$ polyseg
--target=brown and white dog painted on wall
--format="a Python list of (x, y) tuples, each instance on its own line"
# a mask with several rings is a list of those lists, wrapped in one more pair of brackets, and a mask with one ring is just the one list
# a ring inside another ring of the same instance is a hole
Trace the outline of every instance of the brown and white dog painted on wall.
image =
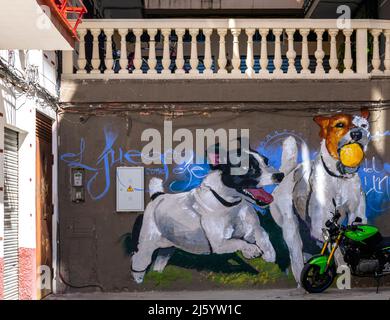
[[(313, 254), (318, 253), (319, 242), (323, 241), (322, 234), (322, 229), (334, 210), (332, 199), (336, 201), (337, 207), (342, 214), (342, 220), (347, 216), (349, 224), (358, 216), (366, 223), (365, 206), (365, 197), (357, 171), (368, 145), (370, 137), (368, 119), (369, 115), (368, 111), (362, 111), (360, 115), (339, 114), (332, 116), (318, 116), (313, 119), (320, 127), (321, 147), (314, 161), (308, 159), (297, 165), (298, 157), (298, 146), (293, 136), (288, 138), (283, 142), (282, 165), (280, 171), (285, 174), (285, 179), (278, 185), (273, 193), (274, 201), (270, 206), (271, 213), (275, 221), (282, 229), (284, 239), (289, 249), (292, 271), (298, 284), (300, 280), (300, 274), (304, 264), (304, 253)], [(353, 147), (356, 147), (358, 160), (354, 160), (355, 155)], [(309, 153), (306, 149), (307, 158)], [(349, 163), (350, 167), (344, 164)]]

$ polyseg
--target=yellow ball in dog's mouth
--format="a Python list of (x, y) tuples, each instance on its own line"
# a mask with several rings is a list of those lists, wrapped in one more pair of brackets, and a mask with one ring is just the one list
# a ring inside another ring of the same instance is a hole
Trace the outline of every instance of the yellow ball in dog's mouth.
[(349, 144), (342, 147), (340, 151), (340, 160), (343, 165), (349, 167), (357, 167), (362, 161), (364, 157), (364, 153), (361, 146), (359, 144), (355, 143), (353, 144)]

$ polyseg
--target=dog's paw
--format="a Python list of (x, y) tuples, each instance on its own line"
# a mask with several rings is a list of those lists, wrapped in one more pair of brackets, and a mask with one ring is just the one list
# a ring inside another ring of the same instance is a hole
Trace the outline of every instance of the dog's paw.
[(262, 255), (262, 252), (258, 246), (254, 244), (248, 244), (245, 246), (246, 247), (241, 249), (242, 253), (246, 259), (252, 259), (258, 257)]
[(268, 250), (263, 253), (262, 257), (266, 262), (270, 262), (274, 263), (276, 260), (276, 254), (274, 250), (272, 249), (273, 250)]
[(133, 271), (131, 272), (134, 280), (137, 284), (141, 284), (142, 283), (144, 278), (145, 272), (137, 272)]

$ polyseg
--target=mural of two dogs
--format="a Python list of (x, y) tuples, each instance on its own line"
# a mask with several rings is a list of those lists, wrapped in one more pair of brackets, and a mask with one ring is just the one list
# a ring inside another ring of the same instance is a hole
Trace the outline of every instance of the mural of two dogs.
[[(247, 153), (249, 160), (249, 168), (244, 175), (230, 175), (232, 166), (228, 160), (226, 164), (213, 163), (209, 174), (205, 177), (200, 186), (187, 192), (172, 194), (164, 193), (161, 179), (152, 178), (149, 186), (151, 200), (145, 210), (137, 248), (131, 259), (131, 267), (133, 278), (137, 283), (141, 283), (148, 268), (152, 264), (152, 254), (158, 249), (157, 257), (152, 266), (153, 270), (162, 272), (176, 248), (195, 254), (230, 253), (241, 251), (244, 256), (249, 259), (261, 256), (266, 261), (275, 262), (275, 252), (268, 235), (262, 227), (253, 204), (264, 207), (269, 206), (272, 217), (282, 230), (284, 240), (288, 246), (292, 271), (298, 284), (305, 257), (305, 241), (322, 242), (322, 228), (332, 212), (332, 198), (336, 201), (337, 207), (344, 214), (340, 219), (347, 218), (350, 223), (358, 216), (366, 223), (365, 206), (365, 196), (357, 172), (370, 138), (368, 118), (368, 112), (363, 111), (360, 115), (341, 114), (327, 117), (319, 116), (313, 119), (320, 127), (321, 145), (317, 156), (313, 161), (307, 160), (298, 164), (298, 146), (293, 136), (288, 138), (283, 142), (282, 164), (279, 170), (269, 166), (266, 158), (252, 149), (241, 151)], [(272, 195), (266, 192), (263, 186), (277, 184)], [(306, 238), (301, 231), (307, 229)]]

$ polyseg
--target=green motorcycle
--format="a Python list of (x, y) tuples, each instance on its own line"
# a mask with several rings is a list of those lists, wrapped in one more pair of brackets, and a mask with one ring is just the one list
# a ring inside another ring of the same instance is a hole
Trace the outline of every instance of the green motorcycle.
[(377, 281), (377, 292), (382, 277), (390, 274), (390, 237), (383, 237), (375, 226), (361, 224), (361, 218), (356, 218), (352, 225), (346, 226), (341, 225), (337, 222), (341, 216), (339, 212), (336, 208), (336, 204), (334, 200), (335, 211), (332, 218), (326, 222), (323, 232), (324, 242), (321, 253), (310, 258), (305, 264), (301, 274), (301, 284), (304, 289), (310, 293), (321, 293), (331, 286), (336, 276), (337, 272), (334, 256), (335, 252), (339, 247), (345, 262), (350, 269), (353, 276), (366, 277), (374, 277)]

